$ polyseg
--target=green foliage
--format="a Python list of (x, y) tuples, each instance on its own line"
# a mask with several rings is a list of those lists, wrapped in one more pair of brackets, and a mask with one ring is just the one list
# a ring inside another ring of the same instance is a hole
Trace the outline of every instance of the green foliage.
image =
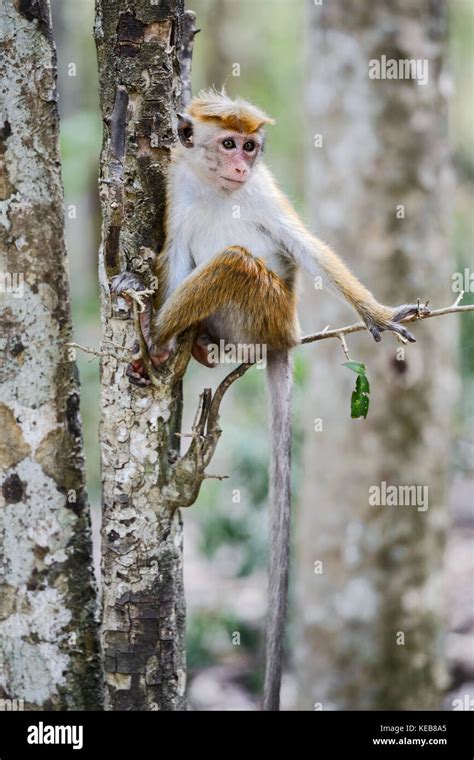
[[(369, 406), (369, 398), (368, 394), (369, 388), (368, 383), (363, 376), (359, 375), (356, 381), (356, 387), (351, 396), (351, 417), (354, 418), (367, 417)], [(364, 389), (363, 380), (366, 384)]]
[[(229, 612), (217, 612), (202, 610), (189, 616), (187, 624), (186, 647), (188, 668), (191, 672), (209, 665), (219, 660), (223, 661), (235, 657), (250, 656), (254, 657), (262, 648), (261, 631), (254, 626), (237, 618)], [(235, 647), (232, 641), (232, 637), (235, 632), (240, 633), (240, 645)], [(252, 688), (258, 689), (260, 685), (260, 679), (252, 680)]]
[[(305, 123), (304, 102), (304, 76), (305, 52), (301, 33), (305, 26), (305, 3), (285, 0), (263, 0), (257, 3), (253, 0), (227, 0), (221, 3), (216, 0), (193, 0), (192, 9), (197, 13), (197, 26), (203, 31), (196, 37), (193, 58), (193, 91), (213, 84), (219, 87), (224, 84), (229, 94), (243, 96), (257, 103), (276, 119), (277, 124), (267, 130), (266, 159), (284, 186), (285, 191), (298, 206), (302, 207), (303, 197), (304, 144), (310, 144), (314, 136)], [(232, 64), (241, 61), (241, 70), (238, 75), (233, 75)]]
[(451, 11), (448, 15), (450, 27), (450, 51), (451, 65), (455, 79), (457, 96), (451, 100), (450, 104), (452, 129), (451, 134), (456, 165), (471, 182), (474, 175), (474, 155), (472, 137), (472, 43), (474, 31), (474, 5), (468, 0), (460, 0), (452, 4)]
[(297, 389), (304, 389), (308, 380), (310, 373), (310, 361), (307, 355), (304, 354), (304, 348), (294, 353), (294, 371), (293, 373), (294, 383)]
[(239, 680), (242, 685), (246, 690), (252, 694), (257, 695), (261, 695), (263, 690), (263, 670), (260, 668), (254, 668), (244, 672)]
[(352, 361), (349, 361), (342, 364), (357, 374), (356, 385), (351, 397), (351, 417), (355, 419), (362, 417), (366, 419), (369, 407), (369, 399), (370, 387), (368, 379), (366, 375), (366, 367), (364, 363)]
[(200, 505), (201, 512), (199, 519), (201, 530), (201, 536), (199, 546), (201, 552), (210, 560), (216, 557), (218, 551), (223, 547), (233, 547), (238, 550), (238, 557), (237, 568), (235, 572), (236, 577), (246, 577), (257, 568), (265, 566), (266, 562), (266, 549), (265, 534), (261, 510), (249, 498), (250, 506), (245, 505), (238, 515), (225, 513), (225, 506), (222, 502), (213, 509), (207, 504)]
[(223, 544), (237, 544), (241, 542), (247, 542), (250, 538), (245, 520), (238, 519), (221, 513), (216, 515), (212, 520), (208, 522), (203, 533), (203, 538), (201, 544), (201, 548), (203, 552), (207, 557), (212, 558), (218, 549)]
[(63, 164), (64, 183), (70, 195), (75, 196), (86, 193), (90, 182), (92, 173), (97, 174), (102, 131), (99, 115), (95, 112), (89, 111), (81, 111), (70, 116), (63, 117), (61, 123), (61, 136), (60, 141)]
[(349, 361), (342, 364), (352, 371), (362, 376), (364, 376), (366, 372), (366, 366), (364, 363), (352, 361)]

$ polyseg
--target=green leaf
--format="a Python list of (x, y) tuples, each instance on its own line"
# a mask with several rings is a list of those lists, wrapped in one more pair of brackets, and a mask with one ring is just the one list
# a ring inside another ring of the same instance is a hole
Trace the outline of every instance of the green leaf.
[(363, 362), (349, 361), (342, 364), (357, 374), (356, 385), (351, 397), (351, 417), (355, 419), (363, 417), (365, 419), (368, 413), (369, 405), (370, 384), (366, 375), (366, 366)]
[(344, 362), (342, 366), (345, 366), (352, 371), (358, 374), (359, 375), (365, 375), (366, 373), (366, 367), (364, 363), (353, 361)]
[(370, 387), (368, 379), (365, 375), (358, 375), (358, 376), (356, 380), (356, 390), (361, 393), (370, 393)]
[(368, 414), (369, 404), (369, 396), (364, 393), (360, 393), (357, 389), (353, 391), (351, 399), (351, 417), (355, 419), (363, 417), (365, 420)]

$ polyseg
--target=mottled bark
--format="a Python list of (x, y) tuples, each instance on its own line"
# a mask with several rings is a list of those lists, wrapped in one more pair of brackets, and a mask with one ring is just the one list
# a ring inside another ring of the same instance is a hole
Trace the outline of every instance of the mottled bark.
[(60, 166), (56, 80), (56, 62), (48, 2), (0, 0), (0, 23), (2, 31), (0, 154), (0, 324), (1, 328), (0, 443), (0, 695), (23, 700), (26, 709), (101, 709), (101, 689), (95, 585), (93, 580), (89, 508), (85, 491), (77, 371), (66, 344), (70, 340), (71, 323), (64, 239), (63, 193)]
[[(178, 461), (181, 400), (180, 379), (187, 362), (170, 362), (151, 387), (144, 389), (131, 386), (125, 374), (125, 364), (110, 357), (102, 361), (102, 411), (101, 432), (103, 491), (103, 637), (107, 709), (144, 710), (185, 710), (185, 663), (184, 640), (185, 610), (182, 580), (182, 526), (178, 506), (183, 505), (175, 488), (168, 485), (172, 466)], [(110, 302), (108, 284), (111, 276), (126, 269), (139, 272), (152, 287), (152, 262), (163, 241), (164, 182), (171, 148), (176, 136), (176, 114), (179, 110), (181, 93), (179, 55), (183, 45), (184, 21), (183, 0), (163, 0), (157, 4), (146, 0), (98, 0), (95, 30), (99, 63), (101, 103), (104, 125), (100, 186), (103, 215), (103, 240), (100, 257), (100, 277), (104, 341), (131, 348), (137, 336), (128, 306)]]
[[(355, 377), (340, 365), (346, 360), (337, 341), (304, 349), (315, 353), (305, 415), (311, 420), (306, 429), (304, 486), (301, 501), (298, 572), (298, 668), (300, 709), (313, 709), (316, 702), (324, 709), (382, 709), (437, 708), (445, 679), (441, 637), (443, 609), (442, 566), (451, 409), (457, 385), (453, 356), (456, 334), (456, 318), (444, 318), (413, 327), (419, 342), (407, 348), (405, 362), (398, 357), (396, 340), (388, 334), (378, 346), (366, 334), (347, 337), (351, 358), (366, 362), (372, 389), (368, 420), (350, 420), (348, 407)], [(350, 0), (320, 6), (308, 1), (309, 41), (308, 80), (308, 195), (314, 229), (337, 249), (383, 302), (395, 304), (430, 297), (434, 307), (450, 303), (452, 263), (446, 220), (449, 178), (444, 63), (446, 24), (444, 4), (403, 0), (371, 4)], [(416, 506), (369, 506), (369, 487), (383, 483), (429, 486), (428, 510), (420, 512)], [(423, 85), (411, 80), (370, 80), (369, 60), (386, 58), (429, 59), (429, 82)], [(308, 293), (305, 330), (353, 322), (346, 308), (318, 290)], [(322, 147), (313, 146), (313, 135), (322, 134)], [(322, 419), (322, 432), (313, 431), (314, 419)]]

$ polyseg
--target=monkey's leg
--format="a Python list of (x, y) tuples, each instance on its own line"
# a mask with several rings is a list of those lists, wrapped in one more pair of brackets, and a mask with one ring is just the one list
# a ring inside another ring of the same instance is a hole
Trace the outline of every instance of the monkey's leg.
[(281, 278), (266, 267), (263, 261), (254, 257), (243, 248), (234, 245), (192, 272), (170, 296), (159, 313), (153, 328), (155, 346), (165, 346), (188, 327), (199, 323), (220, 310), (230, 306), (239, 310), (244, 325), (242, 339), (264, 343), (273, 348), (289, 348), (297, 343), (295, 311), (296, 306), (293, 288)]
[(217, 362), (214, 362), (209, 359), (209, 353), (208, 349), (209, 345), (216, 343), (215, 339), (210, 332), (205, 322), (201, 322), (198, 327), (198, 331), (191, 352), (193, 357), (200, 363), (209, 368), (213, 368), (217, 366)]

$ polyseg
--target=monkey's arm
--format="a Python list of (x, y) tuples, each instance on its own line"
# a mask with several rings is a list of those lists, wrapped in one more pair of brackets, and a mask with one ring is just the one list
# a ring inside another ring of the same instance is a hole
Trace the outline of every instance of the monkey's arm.
[(377, 342), (381, 340), (381, 332), (385, 330), (396, 332), (410, 342), (415, 342), (415, 338), (399, 321), (412, 314), (416, 314), (418, 310), (418, 304), (406, 304), (396, 307), (389, 307), (379, 303), (369, 290), (352, 273), (340, 257), (326, 244), (308, 232), (293, 248), (293, 255), (297, 264), (313, 275), (322, 270), (332, 284), (353, 307), (358, 313)]
[(267, 218), (271, 220), (267, 230), (279, 248), (283, 250), (295, 264), (313, 275), (323, 272), (332, 284), (353, 307), (357, 311), (376, 341), (381, 341), (381, 332), (385, 330), (394, 331), (409, 341), (414, 342), (415, 338), (399, 321), (408, 316), (418, 312), (418, 304), (407, 304), (394, 308), (380, 304), (371, 293), (352, 273), (340, 257), (327, 245), (309, 232), (301, 221), (289, 202), (276, 187), (272, 199), (274, 208)]

